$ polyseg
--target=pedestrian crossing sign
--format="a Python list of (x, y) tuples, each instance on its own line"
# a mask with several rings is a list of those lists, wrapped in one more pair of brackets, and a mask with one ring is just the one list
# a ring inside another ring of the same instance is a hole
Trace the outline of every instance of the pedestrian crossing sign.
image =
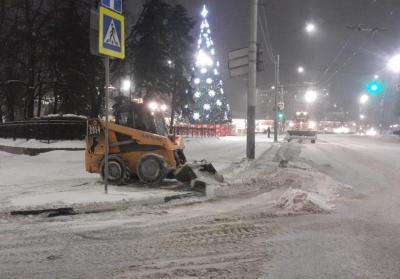
[(100, 7), (99, 18), (99, 53), (105, 55), (117, 58), (124, 59), (125, 57), (125, 43), (124, 16), (121, 15), (104, 7)]

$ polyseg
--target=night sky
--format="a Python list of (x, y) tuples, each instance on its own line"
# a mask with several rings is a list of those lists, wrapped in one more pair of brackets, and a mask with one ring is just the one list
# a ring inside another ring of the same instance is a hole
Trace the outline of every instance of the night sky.
[[(289, 84), (300, 82), (316, 82), (328, 90), (330, 104), (337, 104), (338, 109), (349, 112), (356, 117), (358, 108), (357, 101), (367, 82), (372, 79), (374, 74), (379, 74), (388, 85), (393, 84), (395, 76), (386, 69), (387, 59), (400, 50), (400, 0), (292, 0), (260, 1), (260, 15), (263, 8), (267, 16), (273, 52), (281, 55), (281, 84)], [(199, 24), (201, 7), (205, 3), (210, 11), (208, 16), (216, 49), (221, 65), (222, 78), (225, 83), (225, 91), (231, 104), (234, 117), (244, 117), (246, 110), (246, 81), (239, 79), (230, 79), (227, 67), (227, 55), (229, 51), (248, 46), (249, 30), (250, 0), (210, 0), (206, 1), (192, 0), (168, 1), (181, 4), (187, 8), (190, 14)], [(265, 71), (258, 74), (258, 89), (268, 89), (274, 82), (274, 73), (273, 64), (264, 53)], [(360, 32), (347, 29), (346, 26), (360, 24), (367, 27), (382, 27), (389, 28), (388, 32)], [(141, 1), (130, 0), (131, 19), (141, 11)], [(317, 33), (310, 35), (305, 33), (304, 26), (309, 20), (317, 25)], [(300, 76), (296, 71), (301, 64), (307, 72)], [(200, 29), (196, 26), (193, 31), (196, 40)], [(259, 30), (259, 42), (263, 42), (262, 34)], [(394, 91), (389, 88), (388, 95), (394, 95)], [(287, 92), (292, 95), (297, 92)], [(394, 103), (394, 98), (388, 100)]]

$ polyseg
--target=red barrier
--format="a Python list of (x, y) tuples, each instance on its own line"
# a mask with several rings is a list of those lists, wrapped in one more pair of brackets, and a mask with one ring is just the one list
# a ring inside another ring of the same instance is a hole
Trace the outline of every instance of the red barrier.
[(199, 137), (213, 137), (217, 136), (221, 137), (234, 135), (235, 128), (234, 125), (228, 124), (181, 124), (174, 127), (175, 134), (184, 136)]

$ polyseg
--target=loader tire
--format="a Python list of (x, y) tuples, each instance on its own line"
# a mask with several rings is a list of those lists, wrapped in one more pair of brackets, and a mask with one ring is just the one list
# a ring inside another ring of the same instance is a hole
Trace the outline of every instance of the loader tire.
[[(110, 155), (109, 158), (108, 162), (109, 168), (108, 178), (108, 182), (113, 185), (124, 185), (128, 183), (130, 179), (131, 175), (127, 162), (120, 156), (118, 155)], [(104, 160), (102, 160), (101, 165), (101, 176), (104, 182), (104, 168), (105, 164)]]
[(316, 142), (315, 138), (314, 140), (313, 138), (311, 141), (312, 144), (315, 144)]
[(144, 183), (148, 184), (152, 186), (159, 185), (166, 176), (168, 171), (167, 166), (163, 157), (159, 155), (155, 154), (144, 154), (139, 160), (137, 166), (137, 174), (140, 180)]

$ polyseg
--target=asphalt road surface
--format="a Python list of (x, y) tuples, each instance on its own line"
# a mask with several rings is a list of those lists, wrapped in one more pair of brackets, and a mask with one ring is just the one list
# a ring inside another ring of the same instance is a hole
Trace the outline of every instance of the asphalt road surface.
[[(341, 195), (336, 204), (336, 209), (329, 214), (316, 214), (279, 217), (267, 213), (261, 203), (246, 202), (249, 197), (165, 207), (142, 206), (116, 212), (48, 218), (42, 217), (14, 217), (7, 215), (0, 216), (0, 278), (400, 278), (400, 144), (373, 139), (348, 136), (322, 136), (316, 144), (304, 143), (289, 143), (294, 161), (303, 161), (335, 179), (352, 187)], [(228, 164), (232, 156), (240, 158), (244, 141), (229, 146), (222, 142), (216, 145), (205, 144), (205, 152), (197, 151), (193, 155), (206, 154), (210, 160), (215, 160)], [(260, 161), (273, 158), (266, 147), (264, 153), (259, 151)]]

